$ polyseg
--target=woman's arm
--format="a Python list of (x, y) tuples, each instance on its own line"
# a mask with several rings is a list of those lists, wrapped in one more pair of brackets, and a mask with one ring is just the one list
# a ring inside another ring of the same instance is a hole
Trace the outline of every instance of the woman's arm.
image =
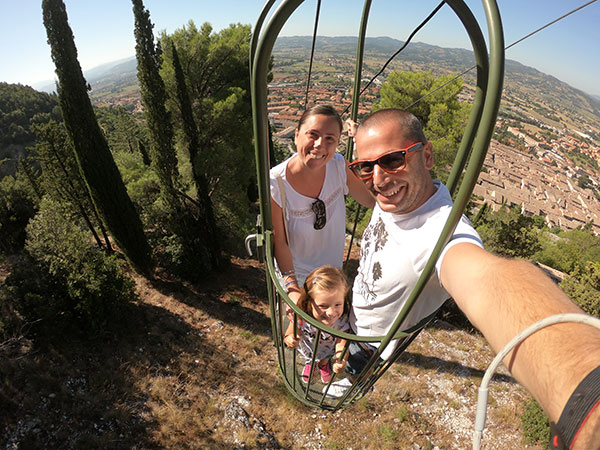
[(366, 186), (347, 166), (348, 162), (346, 160), (346, 168), (347, 184), (350, 195), (358, 202), (362, 205), (368, 208), (373, 208), (375, 204), (375, 199)]
[(294, 267), (291, 252), (288, 245), (283, 218), (283, 213), (281, 208), (271, 196), (272, 219), (273, 227), (275, 257), (279, 268), (284, 278), (285, 287), (290, 298), (296, 303), (300, 295), (300, 289), (297, 282), (293, 282), (297, 278), (293, 273)]

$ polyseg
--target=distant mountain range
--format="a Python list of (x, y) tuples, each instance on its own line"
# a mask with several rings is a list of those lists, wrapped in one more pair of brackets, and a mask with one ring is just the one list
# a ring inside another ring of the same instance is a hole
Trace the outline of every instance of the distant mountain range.
[[(505, 62), (505, 88), (515, 92), (525, 101), (534, 99), (552, 107), (575, 114), (582, 113), (590, 120), (600, 125), (600, 96), (592, 96), (534, 68), (525, 65), (508, 58)], [(398, 67), (402, 64), (411, 66), (417, 70), (432, 70), (436, 72), (458, 74), (475, 65), (474, 55), (471, 50), (441, 47), (412, 41), (394, 60), (390, 66), (391, 68)], [(278, 55), (284, 58), (301, 56), (309, 59), (312, 42), (312, 36), (278, 37), (273, 50), (276, 67)], [(318, 36), (315, 45), (315, 54), (327, 54), (355, 56), (356, 51), (357, 37), (332, 37)], [(379, 61), (384, 61), (401, 47), (405, 42), (387, 37), (365, 38), (365, 59), (371, 57)], [(467, 81), (475, 79), (475, 70), (462, 76)]]
[[(416, 62), (447, 63), (454, 66), (456, 70), (461, 72), (467, 68), (475, 64), (474, 53), (470, 50), (455, 48), (448, 48), (417, 42), (412, 42), (394, 59), (410, 62)], [(315, 52), (323, 52), (334, 51), (339, 54), (347, 54), (356, 55), (357, 38), (352, 36), (342, 37), (334, 37), (318, 36), (315, 45)], [(389, 37), (365, 38), (365, 54), (378, 54), (382, 56), (392, 56), (405, 42)], [(294, 36), (290, 37), (278, 37), (274, 47), (274, 53), (281, 51), (288, 51), (294, 49), (310, 49), (312, 44), (312, 36)], [(555, 78), (543, 73), (534, 68), (524, 65), (514, 60), (506, 59), (506, 74), (518, 73)], [(584, 93), (590, 97), (600, 99), (600, 95), (592, 95)]]
[[(84, 77), (92, 86), (108, 82), (116, 78), (132, 77), (137, 83), (137, 62), (135, 56), (134, 56), (110, 62), (100, 65), (84, 72)], [(51, 80), (46, 80), (34, 84), (32, 87), (39, 91), (51, 93), (56, 91), (55, 81)]]
[[(577, 89), (551, 76), (513, 60), (507, 59), (505, 66), (505, 89), (518, 90), (524, 99), (532, 97), (554, 107), (573, 112), (581, 111), (593, 121), (600, 120), (600, 95), (593, 96)], [(412, 43), (397, 56), (391, 66), (399, 62), (411, 64), (418, 68), (434, 69), (446, 73), (460, 73), (475, 64), (473, 51), (455, 48), (446, 48), (417, 42)], [(104, 64), (84, 72), (85, 78), (91, 85), (96, 94), (103, 92), (113, 93), (128, 86), (137, 85), (136, 60), (134, 56)], [(331, 37), (319, 36), (316, 41), (316, 54), (356, 55), (357, 37)], [(299, 55), (303, 58), (308, 58), (313, 38), (309, 36), (278, 37), (273, 52), (276, 60), (278, 55)], [(366, 38), (365, 47), (365, 55), (384, 61), (402, 46), (404, 42), (388, 37)], [(54, 81), (36, 83), (35, 89), (48, 92), (56, 91)], [(462, 76), (466, 80), (474, 80), (474, 71)]]

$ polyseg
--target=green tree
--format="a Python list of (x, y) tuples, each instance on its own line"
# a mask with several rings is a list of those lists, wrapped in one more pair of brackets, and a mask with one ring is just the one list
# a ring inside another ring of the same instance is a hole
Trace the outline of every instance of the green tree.
[[(168, 255), (167, 265), (181, 275), (189, 279), (196, 279), (205, 276), (220, 264), (220, 246), (214, 223), (214, 218), (204, 175), (193, 170), (194, 178), (197, 188), (197, 202), (182, 191), (173, 139), (173, 129), (170, 120), (170, 115), (165, 106), (166, 94), (164, 83), (159, 72), (160, 59), (165, 55), (160, 51), (161, 45), (155, 46), (149, 14), (143, 5), (142, 0), (132, 0), (135, 19), (136, 53), (138, 61), (138, 73), (145, 110), (146, 121), (150, 134), (152, 167), (157, 173), (166, 211), (165, 224), (168, 232), (162, 236), (161, 249), (165, 249), (162, 255)], [(185, 134), (188, 139), (188, 152), (197, 153), (197, 129), (194, 122), (186, 86), (179, 66), (178, 80), (179, 102)], [(183, 200), (191, 201), (191, 207), (184, 207)]]
[(0, 254), (11, 254), (20, 251), (23, 247), (26, 237), (25, 228), (30, 219), (34, 217), (37, 205), (36, 200), (30, 185), (24, 177), (19, 173), (14, 176), (6, 176), (0, 180)]
[(141, 272), (148, 272), (151, 266), (150, 249), (145, 237), (140, 219), (128, 195), (107, 143), (97, 121), (87, 93), (87, 84), (83, 76), (77, 57), (77, 53), (72, 32), (68, 22), (66, 10), (62, 0), (42, 0), (43, 18), (59, 83), (58, 89), (59, 101), (66, 127), (73, 142), (79, 167), (95, 204), (116, 241), (134, 267)]
[(136, 299), (135, 284), (131, 278), (124, 273), (121, 263), (115, 254), (108, 256), (91, 245), (88, 236), (78, 222), (69, 217), (70, 210), (62, 208), (61, 204), (46, 197), (41, 203), (40, 208), (34, 219), (27, 226), (26, 251), (36, 262), (40, 278), (45, 278), (48, 283), (40, 290), (36, 289), (37, 279), (14, 284), (23, 287), (17, 296), (23, 314), (29, 320), (44, 319), (43, 327), (77, 326), (86, 335), (92, 337), (112, 328), (118, 323), (122, 324), (126, 323), (126, 305)]
[[(62, 125), (52, 121), (46, 124), (36, 126), (35, 130), (38, 137), (36, 145), (32, 149), (35, 158), (41, 165), (42, 170), (40, 178), (44, 192), (52, 197), (55, 201), (70, 204), (73, 210), (77, 211), (86, 224), (100, 248), (105, 248), (111, 252), (112, 248), (106, 231), (78, 169), (74, 154), (73, 145)], [(104, 244), (100, 239), (96, 231), (96, 225), (104, 237)]]
[(587, 313), (600, 318), (600, 262), (596, 261), (591, 261), (583, 266), (577, 266), (572, 273), (566, 276), (560, 284), (560, 286), (568, 296), (572, 299)]
[(19, 84), (11, 84), (0, 82), (0, 146), (11, 144), (30, 144), (35, 138), (31, 125), (37, 123), (43, 123), (52, 118), (59, 119), (58, 100), (55, 95), (39, 92), (28, 86), (23, 86)]
[(104, 132), (110, 148), (113, 154), (125, 152), (132, 153), (139, 152), (139, 142), (148, 142), (147, 131), (139, 114), (133, 114), (125, 108), (120, 106), (116, 107), (111, 106), (109, 107), (96, 107), (95, 111), (98, 121)]
[(61, 120), (57, 96), (39, 92), (30, 87), (17, 84), (0, 83), (0, 178), (16, 173), (18, 160), (27, 155), (27, 147), (34, 142), (35, 136), (32, 127), (37, 124), (44, 123), (50, 120)]
[[(177, 51), (175, 45), (171, 40), (171, 52), (176, 84), (177, 95), (184, 133), (187, 138), (189, 158), (191, 163), (196, 160), (199, 152), (199, 135), (197, 126), (194, 117), (184, 73), (180, 63)], [(204, 173), (200, 171), (197, 165), (192, 164), (192, 172), (196, 189), (199, 211), (199, 217), (202, 222), (203, 237), (206, 243), (206, 250), (211, 255), (217, 256), (220, 252), (219, 240), (216, 231), (216, 227), (212, 204), (208, 192), (208, 184)], [(219, 263), (214, 259), (213, 264), (217, 265)]]
[(448, 167), (453, 161), (465, 128), (471, 108), (470, 104), (458, 102), (457, 94), (462, 90), (462, 82), (461, 78), (451, 81), (453, 77), (449, 75), (445, 76), (435, 77), (431, 71), (423, 72), (396, 72), (391, 73), (380, 89), (380, 100), (373, 105), (373, 111), (386, 108), (395, 108), (408, 109), (421, 121), (425, 134), (434, 144), (435, 164), (434, 170), (436, 175), (442, 178), (447, 175)]
[(589, 188), (592, 186), (593, 186), (589, 177), (587, 174), (582, 174), (578, 179), (578, 185), (579, 187), (584, 189)]
[(500, 255), (530, 259), (541, 247), (539, 236), (539, 232), (535, 225), (535, 220), (531, 217), (525, 216), (520, 214), (517, 208), (508, 208), (504, 206), (499, 211), (495, 212), (488, 211), (477, 221), (483, 224), (478, 226), (477, 230), (480, 235), (485, 246), (489, 250)]
[(596, 236), (588, 229), (577, 229), (573, 230), (560, 232), (557, 239), (545, 239), (542, 243), (542, 248), (536, 253), (535, 258), (539, 262), (566, 273), (571, 273), (577, 266), (584, 267), (590, 261), (600, 261), (600, 237)]
[[(252, 132), (248, 66), (250, 33), (250, 26), (233, 25), (215, 34), (207, 22), (199, 30), (192, 21), (169, 36), (164, 32), (159, 39), (163, 49), (171, 48), (170, 42), (174, 43), (183, 73), (195, 122), (198, 126), (198, 152), (190, 157), (194, 173), (205, 177), (209, 196), (212, 201), (216, 219), (223, 237), (239, 241), (252, 224), (248, 215), (249, 206), (248, 187), (255, 184), (254, 156), (252, 146)], [(179, 151), (189, 153), (188, 138), (183, 128), (188, 121), (183, 120), (183, 111), (178, 95), (177, 81), (173, 61), (173, 52), (167, 51), (162, 55), (164, 59), (161, 70), (169, 96), (167, 105), (180, 132), (176, 133)]]
[(154, 42), (153, 25), (150, 20), (150, 13), (144, 6), (142, 0), (132, 0), (135, 20), (135, 28), (134, 32), (136, 41), (137, 72), (147, 125), (151, 138), (150, 152), (153, 169), (157, 172), (161, 190), (161, 194), (169, 209), (176, 214), (181, 210), (176, 187), (179, 176), (176, 156), (173, 145), (173, 129), (169, 114), (165, 107), (166, 95), (164, 83), (159, 73), (160, 57)]

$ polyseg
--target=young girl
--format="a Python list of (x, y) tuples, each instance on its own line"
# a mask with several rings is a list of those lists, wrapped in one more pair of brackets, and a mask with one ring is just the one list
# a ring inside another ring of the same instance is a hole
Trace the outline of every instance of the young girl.
[[(305, 312), (320, 322), (334, 329), (349, 332), (348, 314), (350, 309), (347, 280), (342, 270), (331, 266), (323, 266), (312, 271), (307, 277), (302, 289), (297, 305)], [(332, 368), (336, 374), (345, 370), (348, 354), (341, 358), (346, 341), (335, 337), (322, 331), (317, 351), (315, 370), (318, 366), (322, 382), (327, 384), (332, 376)], [(311, 362), (317, 328), (305, 322), (298, 318), (299, 330), (294, 334), (293, 322), (290, 322), (285, 334), (284, 341), (289, 348), (297, 348), (307, 361), (302, 374), (303, 381), (308, 383), (310, 375)], [(335, 356), (332, 367), (330, 365), (331, 356)]]

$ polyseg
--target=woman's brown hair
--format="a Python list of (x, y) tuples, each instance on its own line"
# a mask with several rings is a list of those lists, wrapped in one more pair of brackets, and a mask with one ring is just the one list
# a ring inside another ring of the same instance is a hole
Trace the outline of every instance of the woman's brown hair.
[(312, 116), (317, 115), (322, 115), (334, 118), (338, 124), (340, 133), (341, 135), (343, 128), (343, 123), (338, 112), (333, 106), (329, 105), (316, 105), (304, 111), (302, 115), (299, 120), (297, 128), (299, 130), (305, 121)]

